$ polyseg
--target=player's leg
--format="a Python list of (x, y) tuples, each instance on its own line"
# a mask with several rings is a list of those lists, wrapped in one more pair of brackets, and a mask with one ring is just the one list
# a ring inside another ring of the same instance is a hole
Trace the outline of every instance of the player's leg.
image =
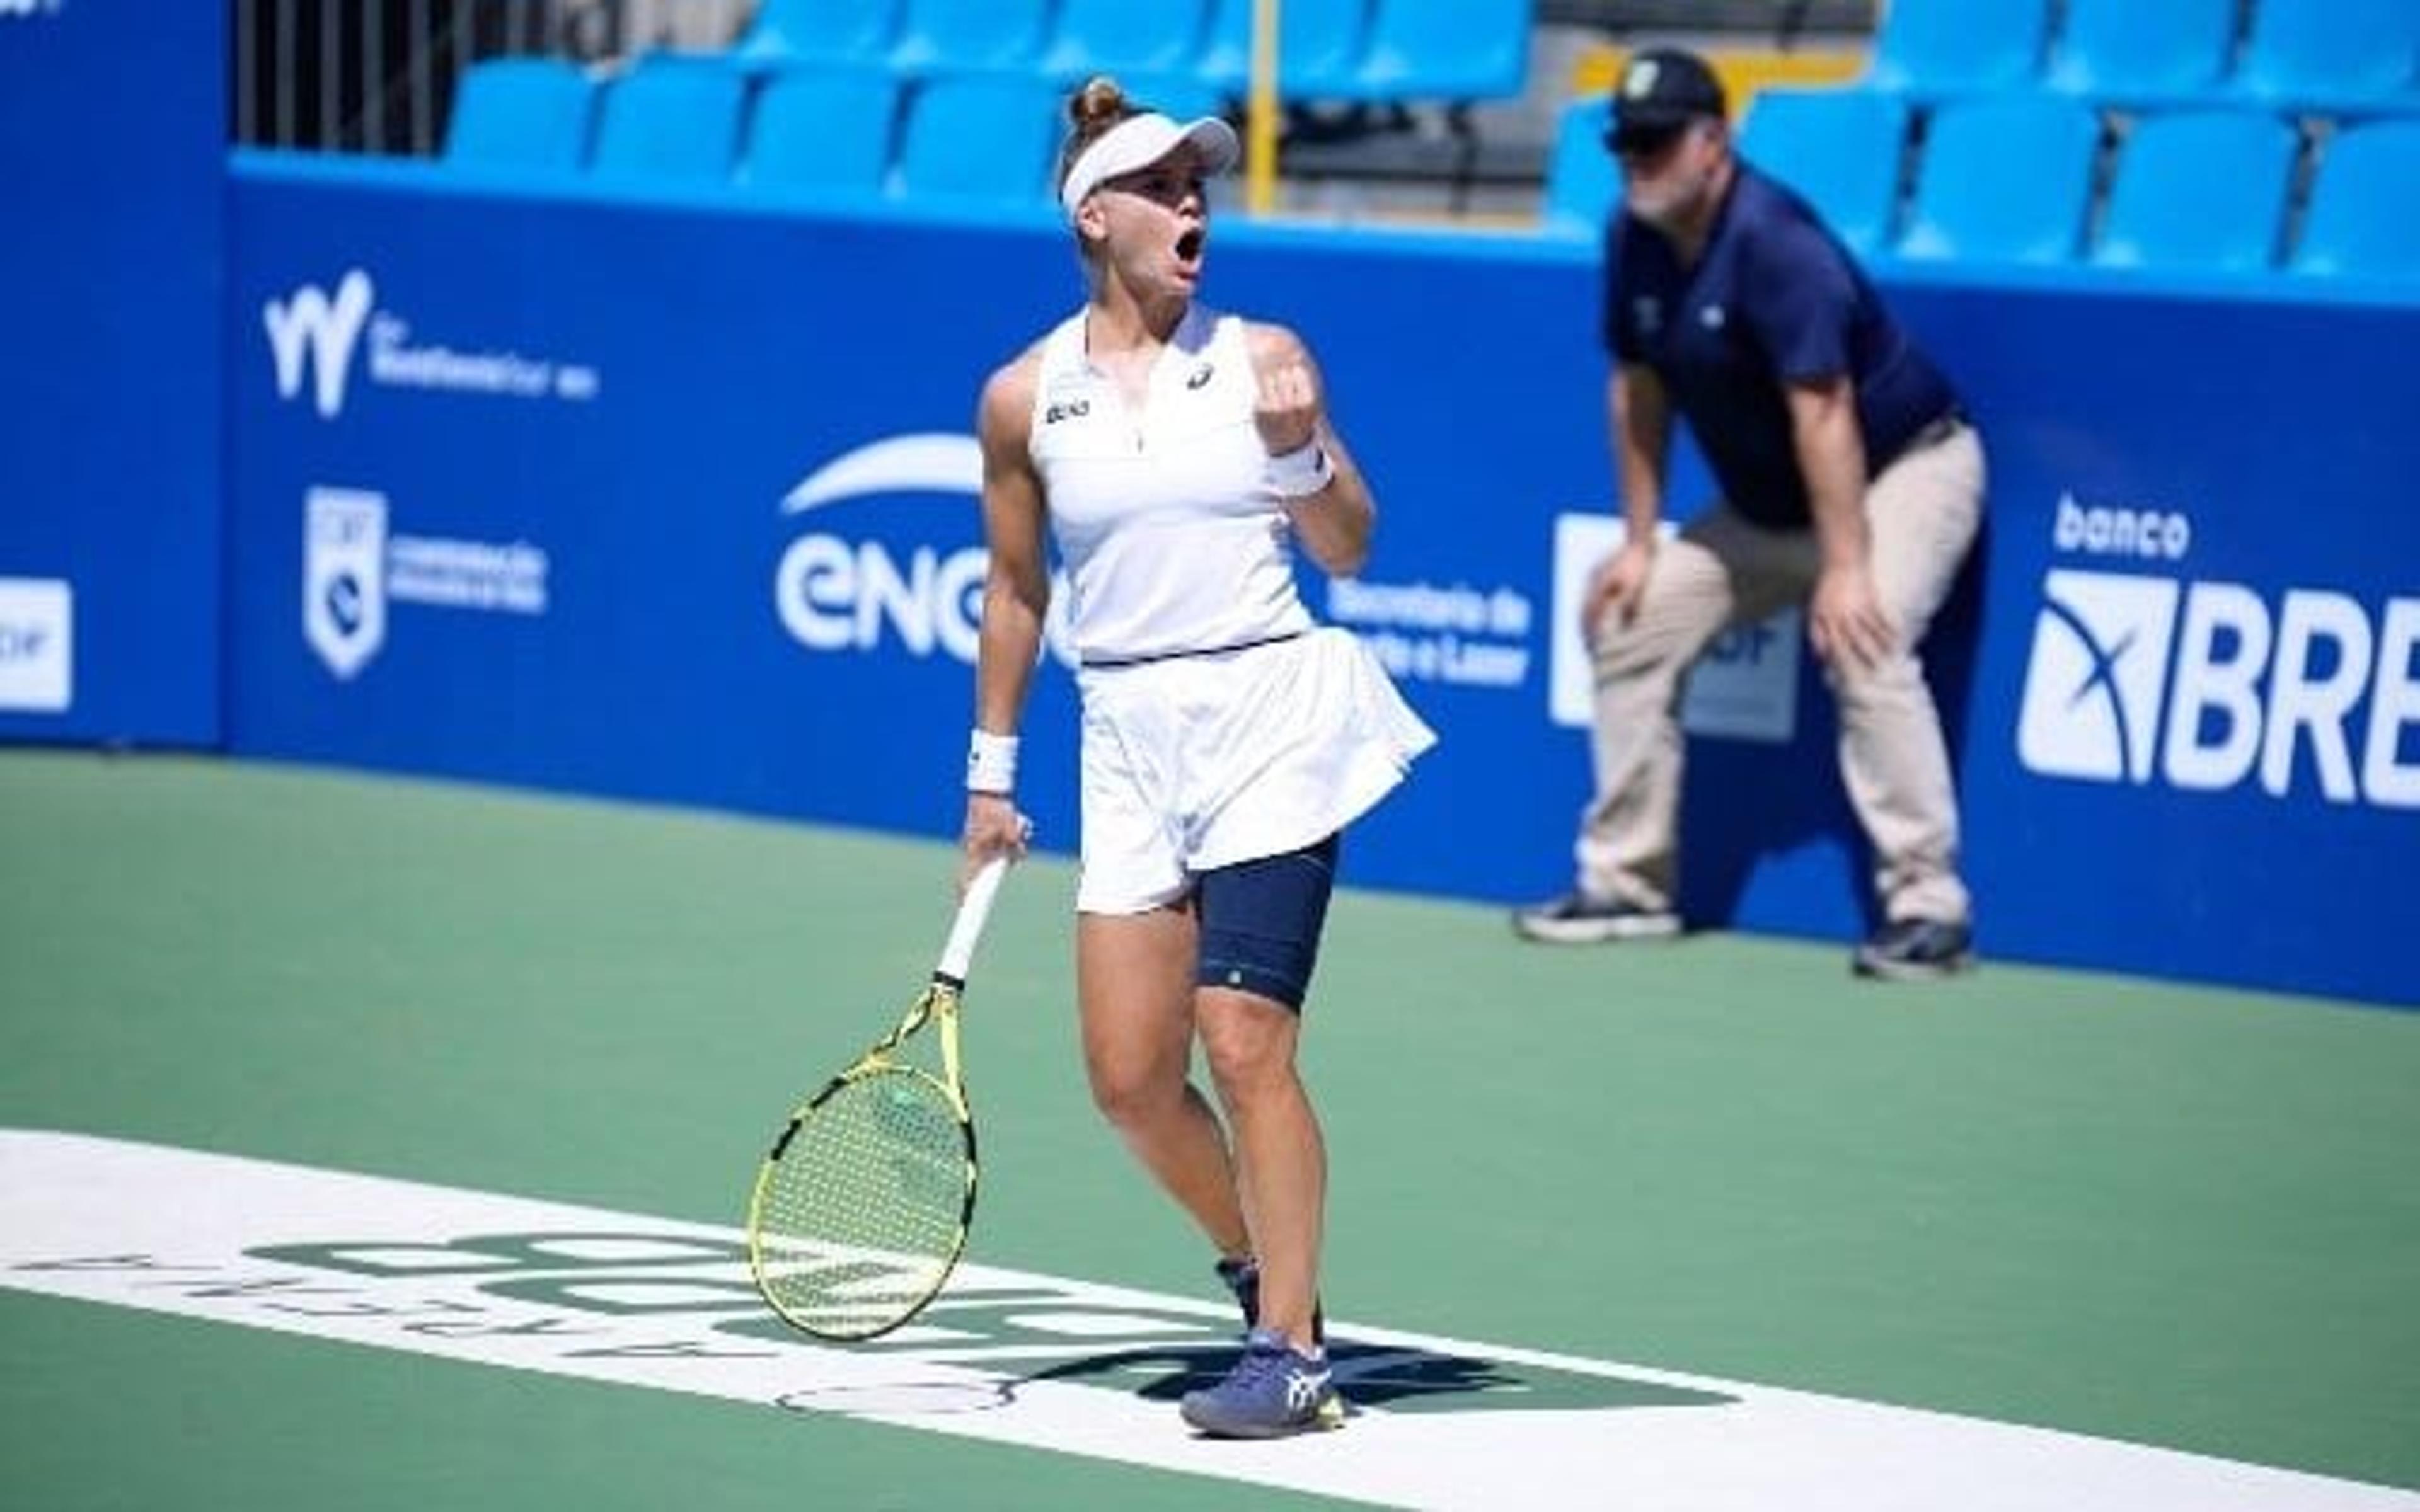
[(1094, 1103), (1145, 1168), (1193, 1219), (1222, 1256), (1239, 1258), (1249, 1251), (1248, 1233), (1225, 1133), (1208, 1102), (1187, 1076), (1194, 1028), (1195, 920), (1185, 907), (1171, 905), (1134, 914), (1081, 913), (1077, 927), (1078, 995), (1085, 1064)]
[(1326, 1180), (1325, 1138), (1297, 1066), (1302, 1005), (1315, 963), (1333, 878), (1337, 841), (1333, 838), (1304, 850), (1217, 869), (1202, 875), (1196, 889), (1202, 930), (1196, 1011), (1202, 1041), (1233, 1137), (1248, 1220), (1260, 1264), (1258, 1325), (1250, 1332), (1246, 1356), (1220, 1386), (1187, 1395), (1184, 1414), (1195, 1427), (1216, 1433), (1260, 1437), (1334, 1426), (1343, 1412), (1327, 1378), (1317, 1297)]
[(1171, 800), (1153, 781), (1164, 764), (1134, 760), (1152, 747), (1153, 705), (1128, 680), (1086, 688), (1082, 756), (1082, 870), (1078, 890), (1077, 961), (1080, 1024), (1086, 1069), (1094, 1103), (1145, 1168), (1194, 1220), (1221, 1255), (1242, 1258), (1249, 1245), (1225, 1132), (1188, 1073), (1194, 1029), (1192, 991), (1198, 939), (1187, 878), (1162, 813)]
[(1247, 1215), (1260, 1264), (1259, 1325), (1280, 1331), (1305, 1347), (1317, 1343), (1313, 1320), (1326, 1175), (1324, 1137), (1296, 1068), (1302, 1007), (1315, 964), (1340, 848), (1336, 837), (1298, 851), (1215, 869), (1199, 878), (1196, 893), (1201, 933), (1196, 981), (1196, 1015), (1206, 1058), (1233, 1134)]

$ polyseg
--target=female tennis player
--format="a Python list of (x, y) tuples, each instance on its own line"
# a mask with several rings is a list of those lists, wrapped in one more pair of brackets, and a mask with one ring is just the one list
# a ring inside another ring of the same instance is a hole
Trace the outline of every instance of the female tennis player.
[[(1326, 415), (1318, 367), (1295, 333), (1197, 303), (1208, 224), (1204, 177), (1234, 165), (1237, 138), (1216, 118), (1181, 123), (1130, 102), (1113, 81), (1096, 78), (1073, 96), (1059, 189), (1087, 274), (1088, 302), (986, 381), (979, 407), (989, 573), (985, 591), (964, 841), (970, 870), (990, 855), (1022, 851), (1027, 827), (1014, 802), (1016, 735), (1050, 596), (1045, 527), (1069, 577), (1082, 717), (1078, 980), (1085, 1058), (1095, 1103), (1148, 1170), (1206, 1233), (1246, 1316), (1247, 1349), (1230, 1375), (1182, 1401), (1185, 1421), (1218, 1437), (1272, 1437), (1341, 1425), (1344, 1411), (1328, 1377), (1316, 1300), (1326, 1171), (1322, 1132), (1296, 1071), (1296, 1044), (1344, 827), (1391, 790), (1434, 739), (1357, 638), (1313, 622), (1294, 582), (1294, 543), (1331, 574), (1359, 569), (1376, 518), (1369, 488)], [(1187, 1078), (1198, 1035), (1226, 1122)]]

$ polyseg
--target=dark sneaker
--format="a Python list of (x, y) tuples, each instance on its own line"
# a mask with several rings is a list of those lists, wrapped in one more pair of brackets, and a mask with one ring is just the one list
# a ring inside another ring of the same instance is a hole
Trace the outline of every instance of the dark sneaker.
[(1855, 951), (1852, 966), (1856, 975), (1893, 980), (1929, 980), (1949, 976), (1972, 964), (1971, 930), (1966, 924), (1926, 919), (1892, 920), (1880, 928)]
[(1345, 1415), (1342, 1400), (1334, 1388), (1326, 1359), (1311, 1359), (1296, 1352), (1280, 1334), (1255, 1329), (1248, 1336), (1246, 1350), (1227, 1376), (1215, 1386), (1186, 1393), (1179, 1409), (1183, 1421), (1202, 1433), (1218, 1438), (1268, 1439), (1342, 1427)]
[[(1260, 1272), (1257, 1257), (1247, 1256), (1239, 1257), (1221, 1257), (1215, 1266), (1218, 1278), (1233, 1296), (1239, 1307), (1247, 1334), (1256, 1328), (1259, 1322), (1258, 1293)], [(1319, 1343), (1325, 1344), (1324, 1315), (1315, 1301), (1313, 1321), (1313, 1336)]]
[(1681, 932), (1679, 916), (1668, 910), (1649, 910), (1619, 900), (1597, 900), (1576, 891), (1557, 899), (1514, 912), (1512, 922), (1517, 934), (1533, 941), (1564, 944), (1590, 944), (1621, 940), (1673, 937)]

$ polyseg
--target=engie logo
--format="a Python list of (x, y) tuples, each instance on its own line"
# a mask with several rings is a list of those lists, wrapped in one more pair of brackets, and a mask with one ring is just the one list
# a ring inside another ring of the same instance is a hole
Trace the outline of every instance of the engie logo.
[[(981, 543), (950, 547), (920, 544), (901, 556), (881, 542), (814, 530), (794, 539), (777, 566), (773, 587), (777, 615), (792, 640), (814, 651), (872, 651), (892, 634), (912, 656), (926, 657), (939, 651), (970, 666), (976, 659), (987, 552)], [(798, 516), (866, 496), (925, 493), (979, 499), (983, 481), (980, 443), (959, 434), (922, 433), (891, 438), (858, 448), (817, 469), (791, 490), (781, 505), (783, 516)], [(1063, 661), (1071, 660), (1063, 640), (1064, 583), (1055, 583), (1046, 640)]]
[(67, 711), (73, 700), (73, 598), (71, 583), (59, 579), (0, 578), (0, 710), (53, 714)]
[(2292, 587), (2273, 601), (2249, 585), (2053, 567), (2045, 576), (2019, 715), (2017, 754), (2029, 770), (2057, 778), (2220, 792), (2255, 779), (2270, 796), (2286, 797), (2306, 770), (2331, 803), (2420, 808), (2420, 598), (2389, 597), (2377, 611), (2343, 593)]
[(306, 369), (313, 375), (312, 400), (320, 417), (333, 418), (341, 411), (353, 351), (375, 298), (371, 279), (361, 269), (352, 269), (339, 282), (334, 300), (317, 285), (303, 285), (283, 301), (271, 300), (263, 303), (263, 321), (271, 347), (276, 386), (280, 398), (292, 399), (301, 392)]

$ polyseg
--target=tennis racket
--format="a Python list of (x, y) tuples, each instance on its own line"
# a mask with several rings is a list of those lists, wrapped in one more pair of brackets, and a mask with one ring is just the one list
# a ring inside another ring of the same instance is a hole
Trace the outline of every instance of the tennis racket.
[[(752, 1275), (759, 1291), (779, 1317), (808, 1334), (832, 1340), (868, 1340), (906, 1324), (938, 1295), (963, 1253), (976, 1196), (978, 1170), (974, 1129), (963, 1078), (958, 1013), (969, 964), (1010, 861), (1000, 856), (978, 869), (964, 896), (931, 980), (894, 1028), (792, 1114), (759, 1169), (750, 1204), (747, 1237)], [(929, 1025), (937, 1026), (942, 1065), (939, 1075), (901, 1058), (902, 1048)]]

